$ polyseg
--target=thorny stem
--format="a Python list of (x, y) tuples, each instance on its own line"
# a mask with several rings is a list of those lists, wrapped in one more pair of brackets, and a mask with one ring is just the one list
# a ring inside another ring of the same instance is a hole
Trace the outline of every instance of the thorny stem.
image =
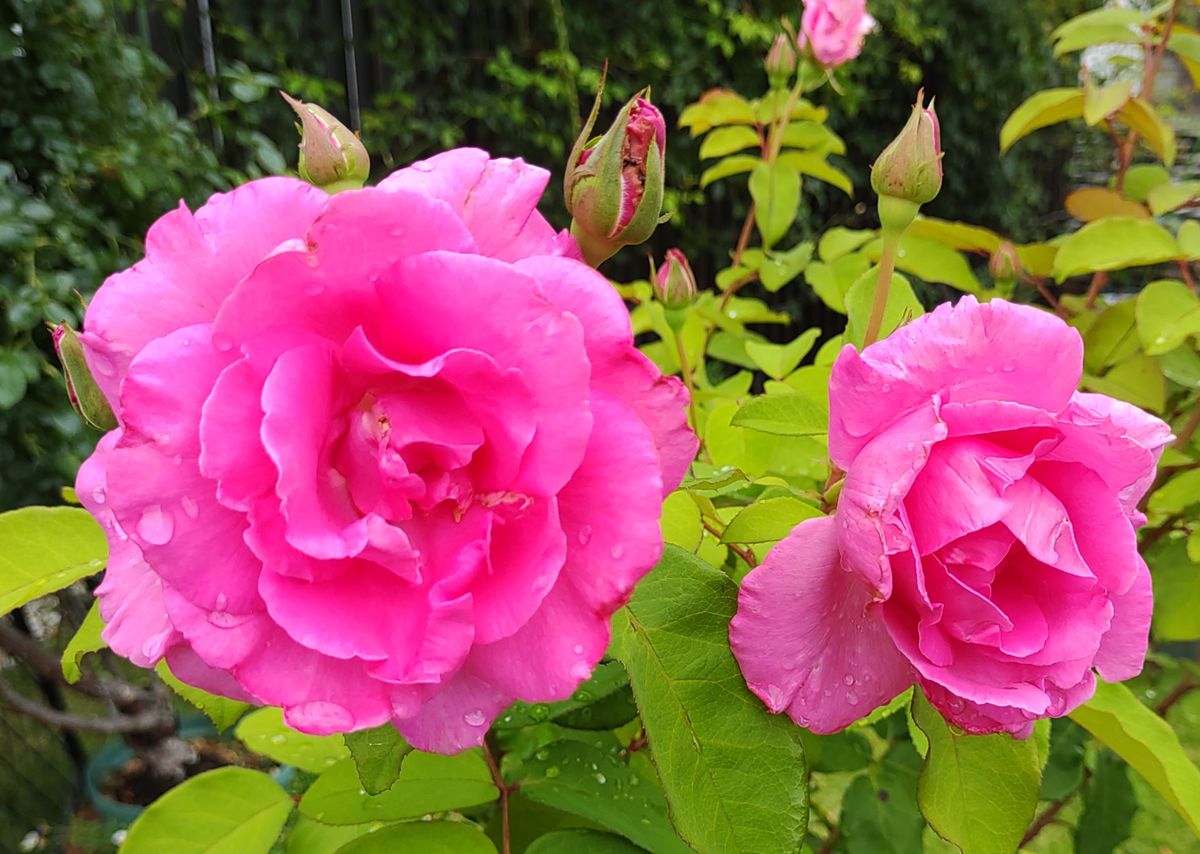
[(502, 776), (493, 751), (494, 746), (489, 739), (483, 746), (483, 754), (494, 783), (499, 791), (500, 797), (502, 844), (502, 854), (511, 854), (510, 823), (509, 796), (512, 790), (505, 781)]

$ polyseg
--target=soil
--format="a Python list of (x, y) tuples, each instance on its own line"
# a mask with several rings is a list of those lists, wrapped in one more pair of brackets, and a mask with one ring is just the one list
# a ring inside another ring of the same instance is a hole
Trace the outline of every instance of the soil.
[[(108, 776), (102, 787), (103, 794), (119, 803), (147, 806), (171, 788), (175, 784), (147, 775), (144, 760), (133, 756), (122, 766)], [(233, 765), (266, 771), (274, 768), (274, 763), (245, 749), (239, 744), (219, 741), (209, 738), (194, 738), (187, 741), (195, 749), (197, 756), (195, 761), (186, 766), (185, 779), (216, 768)]]

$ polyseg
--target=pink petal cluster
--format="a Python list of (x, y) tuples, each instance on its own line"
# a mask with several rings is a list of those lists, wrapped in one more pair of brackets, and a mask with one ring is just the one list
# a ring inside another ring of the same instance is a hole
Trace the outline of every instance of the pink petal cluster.
[(804, 0), (799, 41), (801, 50), (810, 50), (816, 61), (825, 68), (835, 68), (857, 57), (860, 53), (866, 36), (874, 29), (876, 22), (866, 10), (866, 0)]
[(1136, 506), (1154, 478), (1157, 457), (1171, 437), (1168, 425), (1132, 406), (1102, 395), (1075, 392), (1082, 372), (1082, 343), (1077, 332), (1049, 313), (997, 300), (981, 305), (968, 296), (956, 306), (944, 305), (860, 353), (847, 346), (834, 364), (830, 387), (830, 454), (846, 476), (835, 516), (803, 522), (745, 579), (731, 633), (732, 647), (751, 689), (770, 707), (817, 733), (835, 732), (916, 683), (948, 720), (971, 733), (1009, 732), (1024, 738), (1037, 718), (1063, 716), (1092, 696), (1095, 670), (1109, 682), (1131, 678), (1143, 667), (1152, 607), (1150, 573), (1138, 553), (1133, 529), (1145, 521)]
[(83, 338), (91, 368), (120, 420), (78, 474), (78, 495), (107, 530), (112, 558), (99, 593), (109, 646), (144, 667), (164, 657), (178, 678), (209, 691), (283, 707), (290, 726), (319, 735), (393, 723), (416, 747), (447, 753), (480, 743), (494, 716), (514, 700), (550, 701), (567, 697), (600, 660), (609, 639), (608, 618), (660, 556), (661, 496), (679, 483), (697, 444), (685, 423), (686, 391), (634, 349), (628, 311), (605, 279), (578, 260), (574, 241), (553, 231), (535, 209), (549, 175), (524, 163), (461, 148), (399, 170), (376, 187), (331, 195), (297, 180), (268, 177), (215, 196), (193, 214), (185, 206), (161, 218), (147, 234), (145, 260), (106, 281), (89, 306)]

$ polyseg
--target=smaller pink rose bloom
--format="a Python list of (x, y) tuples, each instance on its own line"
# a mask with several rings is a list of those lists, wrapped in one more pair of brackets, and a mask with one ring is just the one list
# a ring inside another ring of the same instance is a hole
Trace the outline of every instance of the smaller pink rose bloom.
[(944, 305), (860, 353), (847, 345), (834, 365), (830, 383), (830, 455), (846, 476), (835, 516), (804, 521), (744, 579), (730, 642), (749, 686), (768, 706), (818, 734), (838, 731), (916, 683), (947, 720), (971, 733), (1007, 732), (1026, 738), (1038, 718), (1062, 716), (1090, 699), (1097, 673), (1109, 682), (1129, 679), (1143, 668), (1152, 609), (1150, 573), (1137, 551), (1134, 528), (1145, 521), (1136, 506), (1153, 481), (1157, 459), (1171, 437), (1167, 424), (1122, 401), (1075, 391), (1082, 373), (1082, 344), (1078, 333), (1052, 314), (998, 300), (981, 305), (967, 296), (956, 306)]
[(874, 29), (876, 22), (872, 16), (867, 13), (865, 0), (805, 0), (801, 24), (800, 45), (801, 50), (809, 50), (818, 63), (828, 69), (835, 68), (857, 57), (861, 51), (866, 35)]

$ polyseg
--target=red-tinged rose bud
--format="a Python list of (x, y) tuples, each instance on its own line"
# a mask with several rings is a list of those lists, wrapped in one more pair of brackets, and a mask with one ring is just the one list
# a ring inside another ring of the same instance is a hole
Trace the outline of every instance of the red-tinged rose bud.
[(281, 92), (282, 96), (294, 110), (300, 119), (300, 135), (298, 172), (301, 178), (331, 193), (346, 189), (357, 189), (362, 187), (368, 178), (370, 169), (369, 156), (359, 137), (327, 111), (314, 104), (301, 102)]
[(1020, 259), (1015, 246), (1010, 241), (1002, 241), (991, 255), (989, 261), (989, 271), (995, 281), (1000, 282), (1010, 282), (1019, 276), (1022, 269)]
[(117, 427), (117, 421), (107, 400), (96, 383), (87, 364), (83, 349), (76, 332), (64, 323), (52, 328), (53, 343), (64, 371), (68, 396), (72, 405), (85, 423), (100, 431), (108, 431)]
[(880, 199), (881, 220), (885, 229), (905, 228), (915, 216), (920, 206), (934, 199), (940, 191), (943, 175), (939, 124), (932, 100), (928, 107), (923, 106), (923, 90), (921, 90), (907, 122), (899, 134), (878, 157), (871, 169), (871, 183)]
[(597, 266), (623, 246), (640, 244), (650, 237), (659, 223), (664, 189), (664, 164), (666, 129), (662, 114), (649, 100), (645, 89), (625, 105), (608, 131), (601, 137), (588, 141), (598, 108), (600, 95), (568, 161), (564, 185), (565, 204), (573, 219), (571, 230), (589, 264)]
[(798, 55), (797, 46), (794, 39), (785, 33), (780, 32), (776, 37), (764, 61), (764, 68), (771, 86), (777, 88), (783, 88), (787, 87), (796, 70), (798, 63)]
[(664, 263), (658, 268), (655, 278), (655, 295), (664, 306), (670, 309), (682, 308), (692, 303), (697, 296), (697, 284), (688, 260), (682, 251), (673, 247), (666, 252)]

